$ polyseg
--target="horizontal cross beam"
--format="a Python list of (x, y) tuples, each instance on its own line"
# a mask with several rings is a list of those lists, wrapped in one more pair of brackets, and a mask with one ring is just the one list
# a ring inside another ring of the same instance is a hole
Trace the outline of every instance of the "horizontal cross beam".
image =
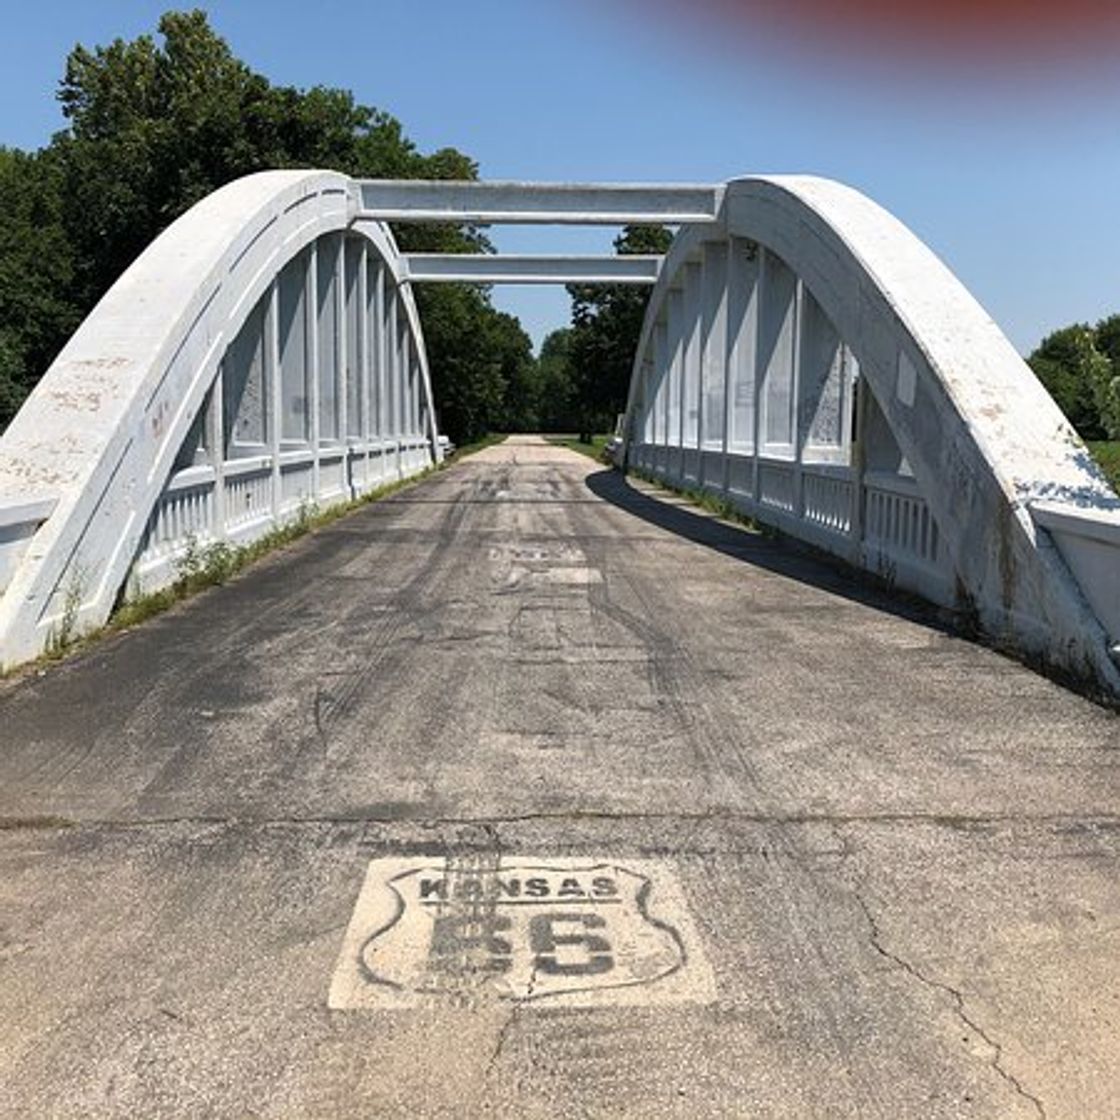
[(438, 221), (483, 223), (588, 224), (624, 225), (657, 224), (674, 225), (715, 221), (724, 189), (722, 185), (591, 184), (449, 181), (361, 180), (359, 217), (398, 222), (425, 222)]
[(662, 257), (655, 255), (581, 256), (461, 254), (415, 254), (403, 255), (403, 278), (416, 282), (466, 282), (492, 284), (652, 284), (656, 282)]

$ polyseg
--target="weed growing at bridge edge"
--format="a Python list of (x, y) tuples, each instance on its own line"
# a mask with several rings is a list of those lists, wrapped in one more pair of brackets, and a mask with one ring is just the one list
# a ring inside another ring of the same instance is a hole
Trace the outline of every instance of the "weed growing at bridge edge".
[(452, 463), (469, 449), (463, 448), (447, 460), (411, 477), (393, 482), (346, 502), (321, 509), (310, 503), (302, 503), (292, 519), (244, 546), (217, 541), (202, 545), (197, 539), (189, 540), (175, 564), (176, 578), (169, 586), (151, 592), (125, 596), (103, 626), (80, 634), (77, 622), (81, 596), (80, 581), (73, 581), (68, 588), (61, 618), (43, 654), (30, 662), (0, 668), (0, 681), (35, 671), (43, 672), (46, 666), (82, 649), (107, 634), (131, 628), (155, 616), (204, 589), (225, 583), (264, 556), (373, 502), (377, 501), (413, 484)]
[(82, 586), (83, 580), (79, 569), (75, 567), (65, 591), (62, 613), (56, 626), (52, 627), (48, 635), (46, 649), (44, 655), (48, 660), (56, 660), (62, 657), (75, 642), (77, 635), (77, 626), (82, 597)]
[(768, 536), (774, 536), (776, 531), (739, 510), (730, 500), (716, 493), (700, 488), (672, 485), (650, 473), (630, 466), (626, 472), (661, 489), (685, 498), (689, 502), (726, 521), (732, 522), (743, 528), (755, 533)]
[(321, 509), (315, 503), (302, 502), (293, 518), (252, 541), (242, 545), (233, 545), (223, 540), (203, 545), (194, 537), (188, 538), (185, 549), (175, 562), (176, 578), (169, 586), (152, 592), (125, 599), (111, 616), (105, 628), (115, 630), (128, 628), (166, 610), (174, 604), (206, 588), (222, 585), (258, 560), (315, 530), (326, 526), (356, 510), (386, 497), (423, 478), (438, 468), (433, 467), (410, 478), (393, 482), (349, 501)]

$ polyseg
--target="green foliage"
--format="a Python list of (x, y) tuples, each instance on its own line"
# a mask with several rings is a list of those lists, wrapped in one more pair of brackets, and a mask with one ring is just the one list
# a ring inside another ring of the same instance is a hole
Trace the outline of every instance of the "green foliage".
[(1120, 315), (1115, 315), (1091, 327), (1087, 324), (1075, 324), (1051, 333), (1028, 358), (1029, 364), (1077, 431), (1086, 440), (1120, 439)]
[(184, 551), (176, 562), (176, 584), (188, 589), (223, 583), (236, 572), (240, 558), (240, 550), (223, 541), (216, 541), (202, 547), (195, 536), (189, 535)]
[(1117, 374), (1120, 374), (1120, 312), (1099, 322), (1094, 329), (1094, 338), (1097, 349), (1103, 355), (1108, 358)]
[[(82, 318), (123, 271), (164, 228), (197, 201), (229, 181), (266, 168), (328, 167), (356, 177), (476, 179), (478, 167), (470, 157), (450, 147), (422, 155), (392, 115), (357, 103), (349, 91), (319, 86), (306, 90), (276, 86), (235, 57), (201, 11), (167, 12), (158, 23), (159, 34), (92, 48), (77, 46), (68, 56), (58, 95), (69, 126), (42, 152), (32, 155), (0, 149), (0, 429), (5, 425)], [(467, 288), (429, 292), (424, 327), (435, 379), (451, 391), (451, 407), (443, 427), (458, 443), (500, 424), (532, 394), (526, 363), (532, 364), (527, 342), (520, 353), (519, 327), (494, 311), (485, 291)], [(433, 223), (394, 230), (403, 251), (486, 251), (490, 244), (478, 228)], [(497, 339), (504, 350), (498, 361), (471, 366), (462, 356), (479, 352), (483, 339)]]
[(531, 341), (515, 317), (493, 309), (485, 292), (469, 285), (440, 285), (421, 286), (416, 291), (442, 430), (459, 446), (474, 442), (494, 428), (506, 431), (532, 430), (537, 426), (538, 404), (537, 367), (533, 359)]
[(501, 379), (504, 387), (500, 426), (504, 431), (535, 430), (539, 427), (539, 381), (537, 364), (533, 357), (531, 340), (522, 328), (518, 319), (506, 313), (495, 311), (489, 318), (487, 335), (494, 358), (498, 364)]
[(60, 219), (63, 210), (59, 162), (51, 151), (31, 155), (0, 147), (0, 431), (6, 425), (81, 316), (67, 293), (72, 277), (72, 252)]
[(49, 660), (59, 659), (72, 647), (77, 639), (77, 626), (83, 592), (83, 576), (79, 569), (74, 568), (65, 590), (62, 611), (57, 624), (48, 633), (45, 652), (45, 657)]
[[(581, 438), (596, 430), (613, 430), (615, 415), (625, 408), (634, 357), (649, 296), (648, 289), (640, 286), (620, 285), (585, 286), (573, 285), (568, 288), (573, 300), (572, 331), (569, 346), (572, 385)], [(665, 253), (672, 235), (662, 227), (627, 226), (614, 244), (619, 254)]]
[(502, 409), (505, 388), (500, 365), (490, 347), (492, 319), (487, 299), (478, 289), (463, 285), (431, 285), (418, 288), (416, 294), (427, 347), (434, 396), (439, 411), (441, 428), (458, 445), (478, 438), (496, 424)]
[(571, 361), (572, 328), (564, 328), (552, 332), (543, 340), (537, 364), (540, 406), (540, 429), (548, 432), (569, 431), (579, 427), (581, 416)]
[(1088, 442), (1089, 450), (1105, 475), (1113, 489), (1120, 493), (1120, 441)]
[[(326, 167), (361, 177), (428, 178), (476, 178), (477, 168), (470, 158), (450, 148), (422, 157), (393, 116), (357, 103), (349, 91), (318, 86), (305, 91), (274, 85), (233, 56), (227, 44), (210, 27), (204, 12), (167, 12), (159, 21), (160, 46), (149, 35), (89, 50), (80, 46), (70, 53), (58, 96), (71, 127), (54, 142), (63, 153), (68, 195), (75, 203), (70, 235), (79, 252), (82, 289), (87, 303), (98, 296), (160, 231), (202, 197), (235, 178), (268, 168)], [(408, 233), (409, 247), (449, 250), (479, 245), (479, 237), (439, 226)]]
[(203, 12), (168, 13), (159, 20), (162, 48), (148, 35), (90, 50), (78, 45), (68, 57), (58, 96), (71, 127), (53, 141), (63, 160), (68, 198), (68, 230), (78, 261), (77, 296), (89, 308), (157, 233), (195, 202), (222, 183), (265, 165), (265, 154), (279, 139), (267, 82), (254, 76), (210, 29)]
[(1103, 320), (1095, 327), (1093, 340), (1096, 352), (1092, 365), (1095, 397), (1101, 416), (1101, 424), (1110, 440), (1120, 440), (1120, 313)]

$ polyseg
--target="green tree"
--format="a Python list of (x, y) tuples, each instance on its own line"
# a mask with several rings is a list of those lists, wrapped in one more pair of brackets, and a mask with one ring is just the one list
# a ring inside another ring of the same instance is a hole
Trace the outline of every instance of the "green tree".
[(532, 352), (532, 342), (515, 316), (494, 310), (491, 319), (490, 343), (499, 362), (504, 387), (503, 406), (500, 427), (504, 432), (535, 431), (540, 428), (540, 386), (538, 366)]
[(1096, 347), (1101, 354), (1108, 358), (1112, 366), (1114, 376), (1120, 376), (1120, 312), (1100, 321), (1094, 329), (1094, 339)]
[(456, 443), (463, 444), (479, 438), (497, 425), (502, 415), (505, 391), (501, 365), (492, 346), (492, 310), (484, 293), (468, 285), (430, 285), (417, 288), (417, 297), (429, 360), (433, 392), (441, 429)]
[(1110, 440), (1120, 440), (1120, 313), (1099, 321), (1094, 329), (1092, 339), (1093, 353), (1088, 356), (1096, 403), (1100, 414), (1101, 425)]
[[(158, 23), (159, 39), (146, 35), (96, 48), (76, 47), (68, 56), (58, 95), (69, 126), (38, 156), (0, 152), (0, 424), (13, 413), (79, 320), (154, 237), (195, 202), (234, 178), (268, 168), (324, 167), (365, 178), (476, 179), (475, 161), (452, 147), (421, 154), (392, 115), (357, 103), (349, 91), (319, 86), (308, 90), (276, 86), (237, 59), (201, 11), (167, 12)], [(424, 327), (435, 378), (455, 396), (447, 413), (464, 421), (454, 433), (478, 432), (500, 421), (505, 403), (503, 386), (490, 385), (492, 370), (454, 386), (452, 372), (494, 326), (495, 312), (484, 292), (444, 287), (423, 294)], [(403, 225), (393, 230), (403, 251), (485, 251), (490, 245), (478, 228), (433, 224)]]
[(1120, 437), (1120, 394), (1111, 362), (1097, 349), (1095, 331), (1086, 324), (1075, 324), (1051, 333), (1028, 358), (1028, 362), (1070, 422), (1084, 439), (1095, 440)]
[(458, 444), (474, 441), (492, 430), (519, 431), (537, 427), (536, 369), (530, 340), (515, 317), (493, 309), (486, 292), (468, 285), (441, 285), (418, 290), (433, 380), (433, 388), (442, 429)]
[[(633, 362), (649, 297), (648, 288), (628, 285), (572, 285), (567, 288), (573, 300), (570, 357), (575, 403), (581, 437), (589, 438), (592, 433), (612, 428), (615, 416), (625, 408)], [(659, 226), (627, 226), (613, 244), (619, 254), (666, 253), (672, 238), (669, 231)]]
[(31, 155), (0, 147), (0, 431), (5, 427), (50, 361), (81, 318), (81, 311), (67, 294), (72, 277), (72, 253), (62, 223), (63, 199), (57, 161), (50, 152)]
[(58, 96), (70, 128), (53, 141), (65, 171), (68, 230), (77, 260), (77, 297), (88, 308), (161, 230), (196, 201), (226, 181), (267, 165), (276, 155), (271, 143), (280, 134), (268, 82), (252, 74), (211, 30), (203, 12), (168, 13), (159, 20), (162, 48), (148, 35), (90, 50), (78, 45), (68, 57)]
[[(59, 95), (70, 128), (56, 139), (66, 171), (66, 191), (72, 201), (70, 234), (78, 254), (85, 303), (92, 303), (162, 229), (202, 197), (235, 178), (268, 168), (325, 167), (368, 178), (476, 178), (478, 168), (468, 156), (449, 148), (423, 157), (392, 115), (356, 103), (350, 91), (317, 86), (307, 91), (274, 86), (237, 59), (209, 24), (204, 12), (167, 12), (158, 22), (162, 45), (148, 35), (89, 50), (79, 45), (68, 57)], [(483, 245), (477, 232), (436, 225), (400, 230), (403, 247), (447, 251)]]
[(579, 426), (579, 419), (571, 358), (572, 328), (563, 328), (552, 332), (543, 340), (538, 361), (538, 377), (540, 389), (540, 426), (542, 430), (552, 432), (569, 431)]

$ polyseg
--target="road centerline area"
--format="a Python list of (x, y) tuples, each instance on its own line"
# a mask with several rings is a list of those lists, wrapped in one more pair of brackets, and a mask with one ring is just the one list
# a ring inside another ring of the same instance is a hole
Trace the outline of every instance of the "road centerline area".
[(1109, 1116), (1120, 1089), (1115, 1053), (1120, 1007), (1120, 736), (1116, 717), (783, 542), (728, 526), (581, 456), (532, 437), (513, 437), (309, 537), (237, 579), (39, 675), (0, 684), (0, 1115), (800, 1116)]

